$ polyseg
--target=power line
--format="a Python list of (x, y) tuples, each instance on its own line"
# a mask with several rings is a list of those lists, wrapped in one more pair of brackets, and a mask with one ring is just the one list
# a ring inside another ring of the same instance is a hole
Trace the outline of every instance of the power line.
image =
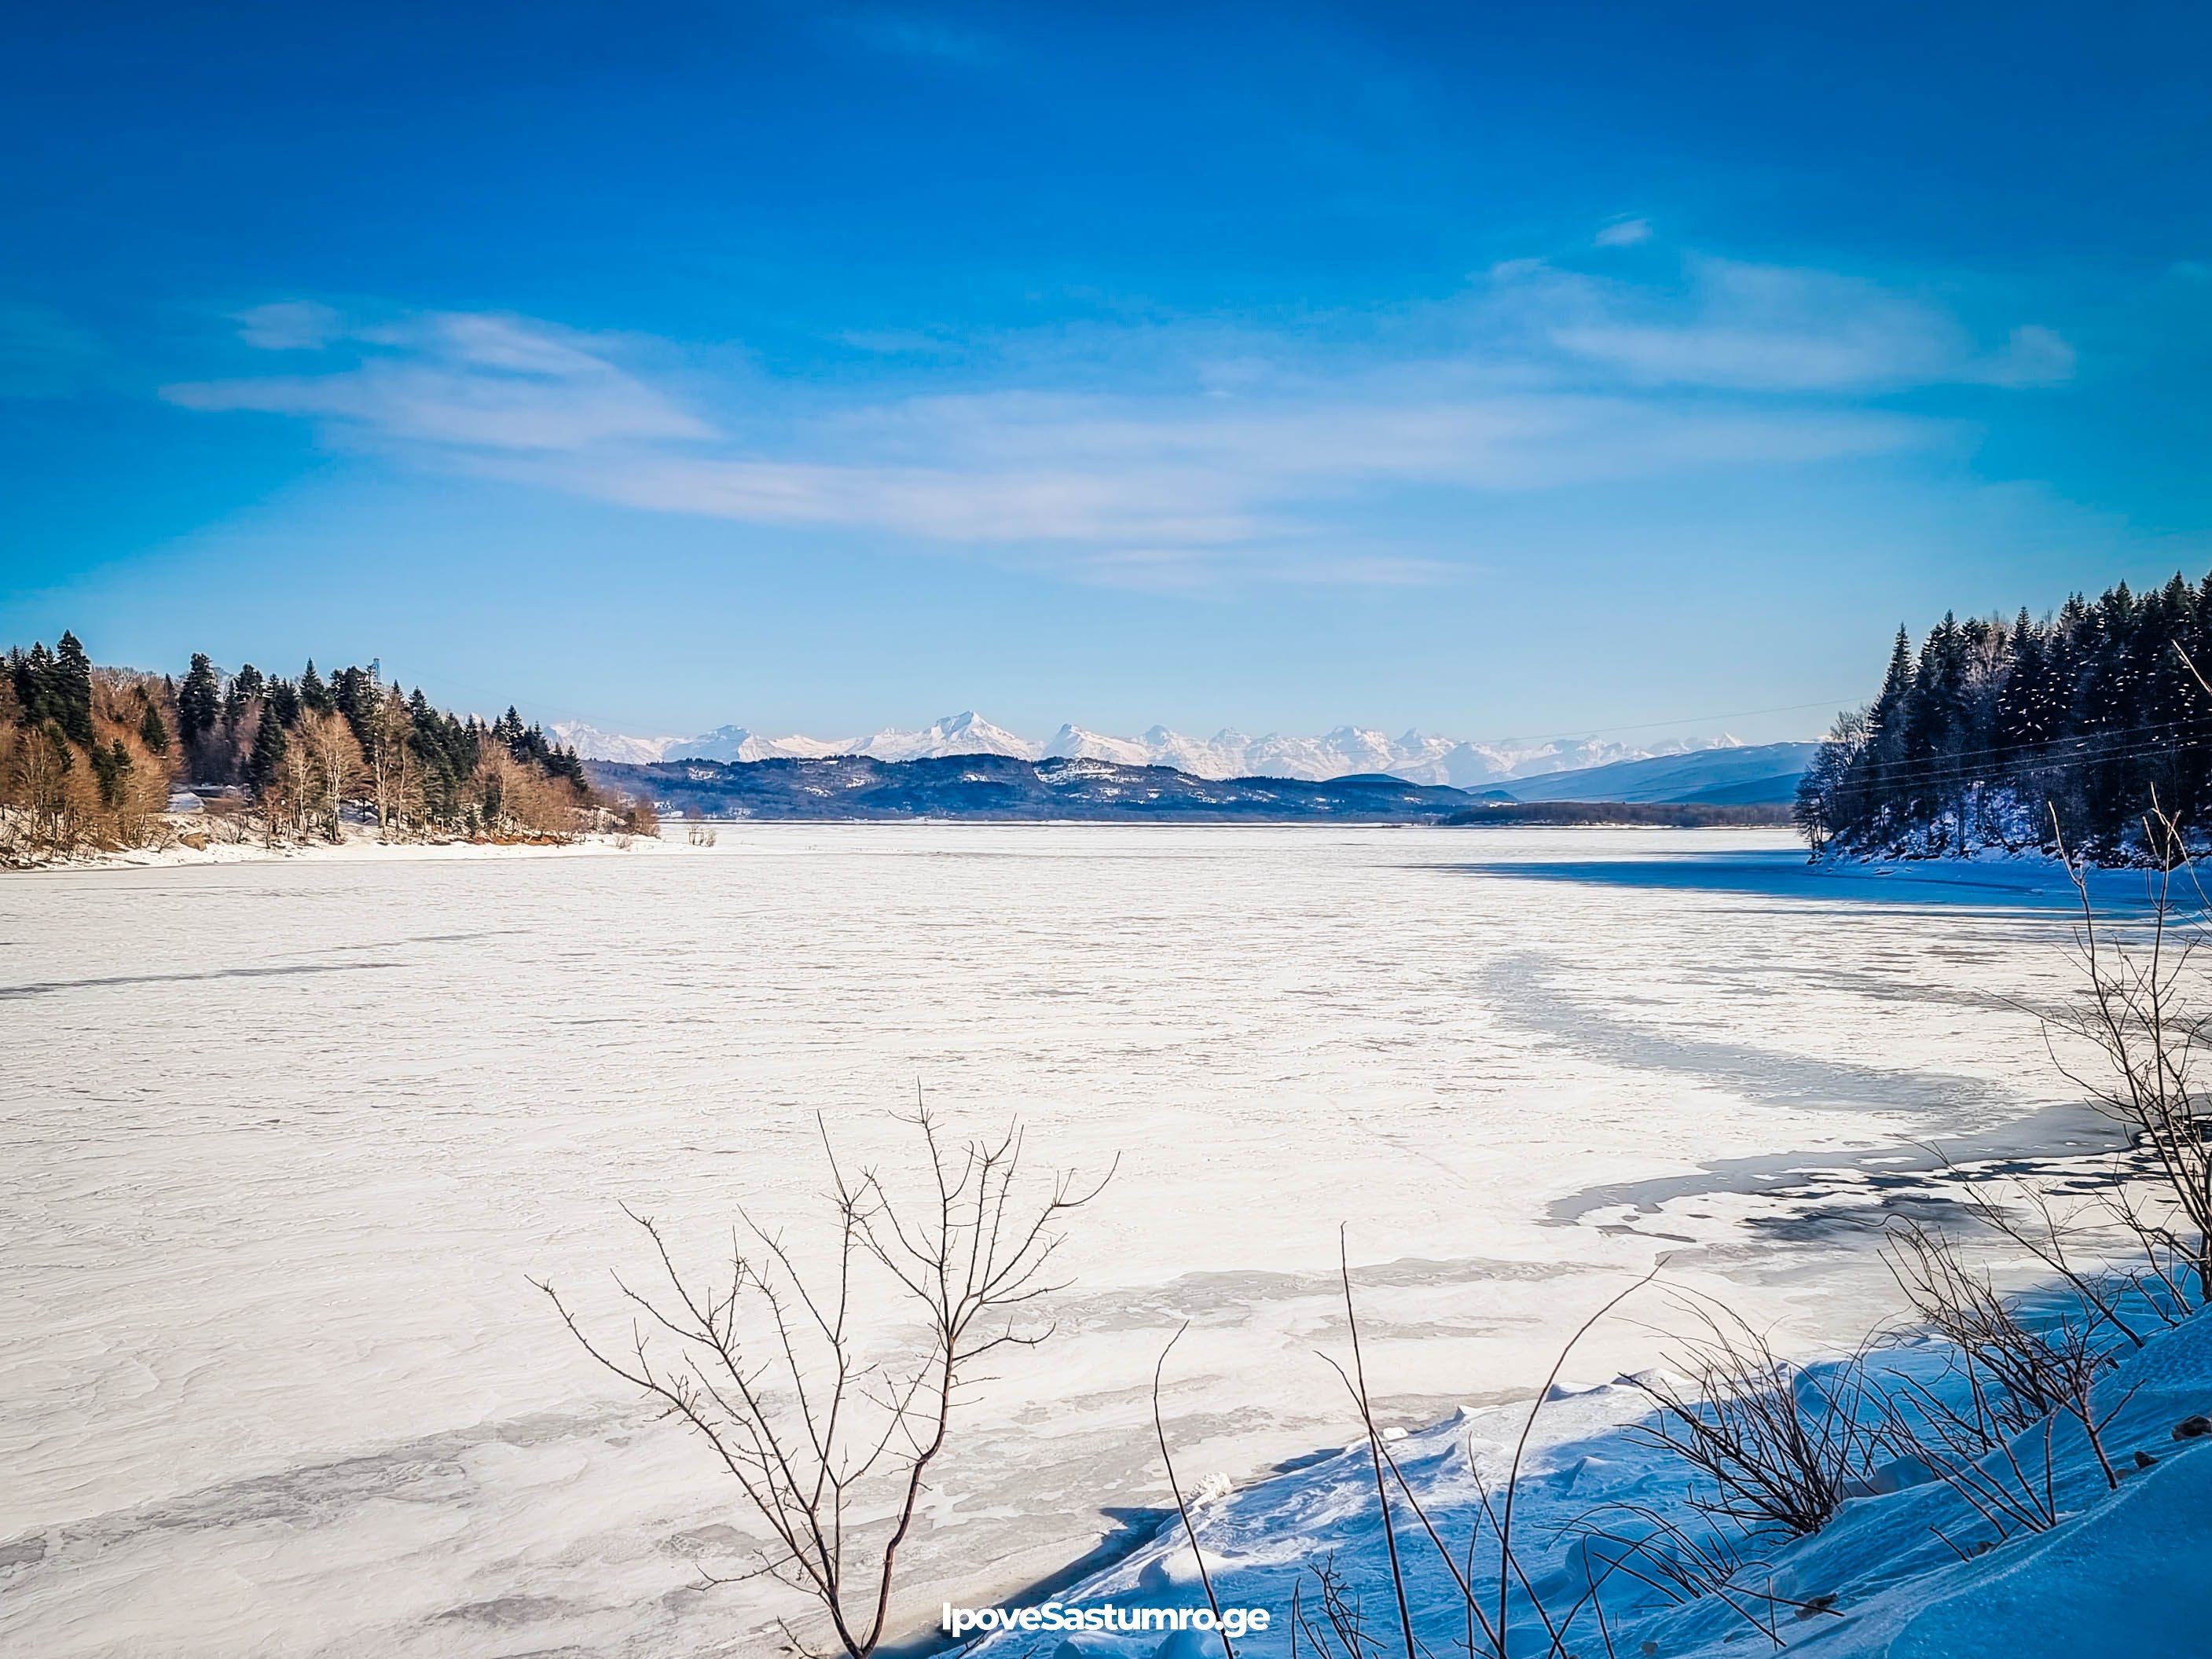
[(2052, 750), (2014, 755), (1985, 766), (1971, 763), (1982, 757), (2003, 755), (2005, 751), (1993, 747), (1910, 764), (1882, 766), (1876, 781), (1884, 788), (1899, 782), (1933, 785), (1951, 781), (1979, 781), (2040, 770), (2066, 770), (2081, 764), (2199, 752), (2212, 748), (2212, 731), (2189, 740), (2174, 741), (2150, 738), (2112, 745), (2107, 739), (2133, 733), (2179, 730), (2184, 726), (2212, 726), (2211, 719), (2118, 730), (2110, 733), (2090, 733), (2051, 741), (2073, 746), (2070, 753)]

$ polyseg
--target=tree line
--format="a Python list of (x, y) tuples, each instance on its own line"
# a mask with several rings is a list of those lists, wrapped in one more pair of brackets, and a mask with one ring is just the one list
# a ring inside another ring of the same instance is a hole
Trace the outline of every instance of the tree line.
[(1900, 627), (1878, 696), (1869, 705), (1839, 715), (1801, 782), (1793, 811), (1816, 856), (1936, 856), (1969, 854), (1979, 848), (2077, 853), (2105, 861), (2156, 861), (2171, 838), (2145, 835), (2146, 814), (2160, 814), (2192, 849), (2203, 846), (2212, 784), (2212, 574), (2193, 586), (2178, 574), (2160, 590), (2138, 595), (2121, 582), (2093, 601), (2077, 594), (2045, 618), (1942, 618), (1916, 648)]
[(254, 833), (270, 843), (343, 839), (349, 818), (387, 838), (562, 839), (601, 824), (643, 829), (650, 810), (615, 804), (592, 789), (576, 751), (557, 744), (511, 708), (492, 723), (435, 708), (422, 691), (385, 684), (375, 667), (347, 666), (324, 677), (311, 660), (295, 678), (264, 673), (249, 664), (228, 674), (197, 652), (182, 678), (94, 665), (75, 634), (64, 631), (55, 647), (12, 647), (0, 678), (0, 857), (21, 863), (87, 850), (148, 846), (179, 832), (167, 809), (179, 785), (199, 793), (220, 823), (250, 818)]

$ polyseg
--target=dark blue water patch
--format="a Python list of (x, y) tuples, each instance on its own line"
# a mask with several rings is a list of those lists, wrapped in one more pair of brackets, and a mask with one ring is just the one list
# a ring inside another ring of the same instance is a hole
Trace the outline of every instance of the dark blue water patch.
[[(1702, 890), (1778, 899), (2051, 913), (2078, 910), (2081, 898), (2063, 869), (2051, 864), (1956, 860), (1882, 864), (1809, 864), (1800, 852), (1779, 849), (1719, 853), (1660, 853), (1633, 859), (1474, 862), (1433, 866), (1449, 872), (1501, 878), (1590, 884), (1668, 890)], [(2101, 908), (2138, 912), (2150, 905), (2155, 876), (2137, 870), (2094, 872), (2089, 882), (2093, 901)], [(2172, 896), (2178, 908), (2199, 910), (2203, 900), (2186, 877), (2176, 880)]]

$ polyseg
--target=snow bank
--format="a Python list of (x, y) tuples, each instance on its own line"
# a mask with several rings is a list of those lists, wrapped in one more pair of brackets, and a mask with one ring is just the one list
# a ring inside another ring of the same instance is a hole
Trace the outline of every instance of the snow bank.
[[(2212, 1651), (2201, 1594), (2202, 1542), (2212, 1534), (2212, 1437), (2176, 1439), (2174, 1426), (2212, 1406), (2212, 1316), (2156, 1333), (2100, 1382), (2097, 1411), (2113, 1413), (2104, 1440), (2124, 1475), (2111, 1491), (2079, 1429), (2063, 1418), (2048, 1430), (2057, 1526), (2001, 1540), (1964, 1497), (1919, 1470), (1890, 1470), (1896, 1488), (1850, 1499), (1821, 1532), (1803, 1540), (1747, 1534), (1723, 1545), (1741, 1559), (1723, 1594), (1662, 1593), (1644, 1561), (1608, 1572), (1625, 1551), (1577, 1530), (1596, 1512), (1609, 1534), (1657, 1536), (1657, 1517), (1705, 1540), (1722, 1537), (1686, 1500), (1689, 1471), (1639, 1431), (1650, 1401), (1631, 1381), (1548, 1395), (1516, 1494), (1516, 1553), (1554, 1620), (1583, 1603), (1560, 1639), (1566, 1651), (1691, 1657), (1771, 1649), (1748, 1612), (1790, 1648), (1829, 1659), (2053, 1659), (2124, 1653), (2131, 1659), (2180, 1659)], [(1318, 1626), (1316, 1567), (1338, 1574), (1379, 1653), (1401, 1644), (1369, 1451), (1364, 1439), (1296, 1471), (1256, 1484), (1198, 1510), (1194, 1524), (1220, 1605), (1271, 1609), (1273, 1627), (1237, 1644), (1241, 1659), (1290, 1653), (1292, 1591)], [(1489, 1502), (1498, 1502), (1529, 1407), (1524, 1403), (1465, 1413), (1390, 1443), (1390, 1453), (1437, 1532), (1462, 1557)], [(1170, 1510), (1150, 1543), (1107, 1571), (1057, 1592), (1063, 1604), (1200, 1604), (1189, 1543)], [(1466, 1601), (1394, 1483), (1395, 1530), (1418, 1641), (1436, 1654), (1466, 1646)], [(1057, 1659), (1166, 1659), (1158, 1638), (1081, 1635), (1056, 1649)], [(1528, 1597), (1516, 1589), (1510, 1601), (1510, 1651), (1545, 1655), (1553, 1639)], [(1944, 1375), (1949, 1351), (1932, 1340), (1905, 1346), (1882, 1363), (1926, 1382)], [(1472, 1580), (1486, 1609), (1495, 1609), (1495, 1528), (1481, 1525)], [(2014, 1437), (2011, 1450), (2041, 1481), (2046, 1429), (2039, 1425)], [(1001, 1634), (974, 1646), (978, 1659), (1013, 1659), (1023, 1638)], [(1601, 1632), (1589, 1593), (1595, 1580), (1605, 1616)]]
[(508, 857), (520, 855), (578, 857), (616, 854), (684, 854), (709, 850), (684, 842), (679, 824), (674, 836), (583, 835), (566, 842), (474, 842), (464, 840), (386, 841), (371, 828), (351, 825), (343, 842), (267, 845), (258, 841), (220, 841), (206, 834), (204, 820), (188, 818), (178, 823), (176, 835), (162, 845), (83, 854), (33, 867), (46, 870), (159, 869), (281, 861), (325, 862), (412, 861)]

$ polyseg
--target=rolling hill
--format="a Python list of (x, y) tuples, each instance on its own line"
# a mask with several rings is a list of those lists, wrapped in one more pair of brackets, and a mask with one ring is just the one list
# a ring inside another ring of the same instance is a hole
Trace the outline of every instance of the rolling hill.
[(1665, 803), (1746, 805), (1787, 805), (1793, 798), (1798, 780), (1818, 747), (1816, 744), (1790, 742), (1703, 750), (1686, 754), (1652, 757), (1511, 781), (1499, 786), (1510, 799), (1521, 801)]
[(1353, 775), (1322, 781), (1268, 777), (1207, 779), (1162, 766), (1132, 766), (1090, 758), (967, 755), (890, 762), (850, 755), (749, 761), (670, 761), (646, 765), (587, 762), (592, 778), (604, 789), (651, 799), (665, 811), (707, 817), (781, 821), (962, 819), (993, 822), (1092, 821), (1162, 822), (1555, 823), (1769, 823), (1784, 821), (1778, 809), (1767, 805), (1515, 801), (1496, 789), (1479, 793), (1411, 782), (1387, 774)]

